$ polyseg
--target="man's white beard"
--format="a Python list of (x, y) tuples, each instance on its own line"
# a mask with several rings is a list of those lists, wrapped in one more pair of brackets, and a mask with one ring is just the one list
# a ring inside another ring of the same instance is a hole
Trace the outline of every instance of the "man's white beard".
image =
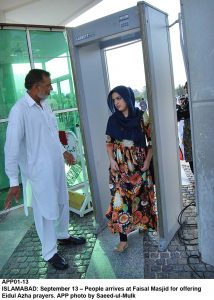
[(36, 95), (42, 100), (44, 100), (48, 98), (48, 95), (40, 94)]

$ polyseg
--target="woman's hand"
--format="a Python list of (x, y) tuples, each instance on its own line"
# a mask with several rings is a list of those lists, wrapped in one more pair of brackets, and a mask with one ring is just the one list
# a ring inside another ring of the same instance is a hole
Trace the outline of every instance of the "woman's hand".
[(110, 166), (112, 175), (115, 176), (116, 176), (117, 171), (119, 171), (119, 167), (117, 163), (114, 159), (111, 159), (110, 162)]
[(145, 159), (143, 166), (144, 167), (140, 170), (143, 172), (147, 171), (149, 169), (150, 165), (150, 161), (146, 160)]
[(152, 158), (152, 149), (150, 148), (149, 147), (146, 158), (143, 164), (143, 168), (140, 170), (143, 172), (147, 171), (149, 169), (151, 160)]

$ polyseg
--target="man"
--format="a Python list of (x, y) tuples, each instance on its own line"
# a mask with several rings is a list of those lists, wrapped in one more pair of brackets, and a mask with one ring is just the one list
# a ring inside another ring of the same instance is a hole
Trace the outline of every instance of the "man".
[(190, 168), (193, 174), (194, 174), (193, 158), (192, 153), (192, 142), (191, 133), (190, 114), (189, 105), (188, 90), (188, 86), (187, 81), (184, 86), (184, 89), (185, 95), (184, 95), (180, 98), (181, 104), (178, 108), (177, 111), (177, 117), (178, 121), (183, 120), (184, 120), (183, 130), (183, 141), (184, 149), (185, 161), (190, 163), (189, 164)]
[(73, 237), (68, 234), (69, 218), (68, 193), (67, 191), (64, 164), (64, 160), (70, 165), (74, 163), (73, 156), (65, 150), (59, 140), (56, 120), (46, 100), (52, 89), (50, 73), (39, 69), (32, 69), (27, 75), (25, 79), (26, 94), (11, 108), (6, 136), (5, 151), (5, 169), (10, 181), (10, 187), (6, 201), (5, 207), (9, 209), (13, 197), (19, 200), (20, 191), (18, 178), (20, 166), (22, 178), (23, 189), (25, 208), (27, 195), (26, 188), (31, 187), (32, 203), (34, 218), (36, 229), (42, 245), (42, 254), (44, 259), (52, 264), (57, 269), (66, 269), (68, 265), (64, 258), (57, 253), (57, 239), (59, 244), (82, 244), (86, 242), (84, 238)]
[(142, 97), (140, 102), (140, 106), (141, 110), (145, 112), (146, 110), (147, 112), (147, 107), (148, 109), (147, 104), (147, 103), (145, 99)]

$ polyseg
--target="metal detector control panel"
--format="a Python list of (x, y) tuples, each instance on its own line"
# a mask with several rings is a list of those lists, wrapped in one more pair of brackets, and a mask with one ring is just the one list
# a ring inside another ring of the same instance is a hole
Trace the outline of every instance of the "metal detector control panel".
[(79, 46), (83, 44), (90, 43), (101, 39), (108, 40), (109, 36), (112, 40), (112, 36), (117, 35), (123, 31), (127, 35), (127, 30), (133, 32), (139, 31), (139, 20), (137, 7), (133, 7), (119, 12), (103, 18), (99, 19), (83, 25), (73, 29), (74, 33), (73, 36), (74, 42), (73, 40), (75, 46)]

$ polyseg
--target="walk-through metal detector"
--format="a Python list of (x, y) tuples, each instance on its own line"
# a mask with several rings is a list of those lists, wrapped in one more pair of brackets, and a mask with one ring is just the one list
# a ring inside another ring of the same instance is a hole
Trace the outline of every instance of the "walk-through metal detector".
[(213, 157), (214, 141), (214, 52), (214, 37), (213, 33), (214, 21), (214, 0), (180, 0), (181, 4), (182, 27), (182, 31), (184, 39), (184, 44), (183, 46), (189, 85), (190, 103), (190, 110), (192, 135), (194, 166), (194, 172), (196, 184), (196, 204), (198, 215), (198, 232), (199, 250), (203, 261), (214, 266), (214, 174), (214, 161)]
[(142, 42), (149, 107), (153, 126), (153, 133), (152, 137), (154, 158), (159, 225), (159, 247), (161, 251), (165, 249), (179, 227), (177, 218), (182, 208), (180, 176), (180, 164), (178, 154), (177, 121), (175, 110), (174, 88), (170, 47), (168, 20), (167, 14), (144, 2), (139, 2), (137, 6), (119, 12), (96, 20), (78, 27), (67, 29), (77, 96), (81, 121), (81, 127), (86, 150), (86, 154), (89, 170), (89, 175), (96, 221), (98, 232), (102, 230), (106, 224), (105, 212), (110, 201), (110, 194), (108, 184), (108, 169), (109, 165), (105, 145), (105, 132), (109, 113), (106, 100), (109, 91), (107, 70), (105, 58), (105, 48), (111, 46), (122, 44), (140, 39)]

